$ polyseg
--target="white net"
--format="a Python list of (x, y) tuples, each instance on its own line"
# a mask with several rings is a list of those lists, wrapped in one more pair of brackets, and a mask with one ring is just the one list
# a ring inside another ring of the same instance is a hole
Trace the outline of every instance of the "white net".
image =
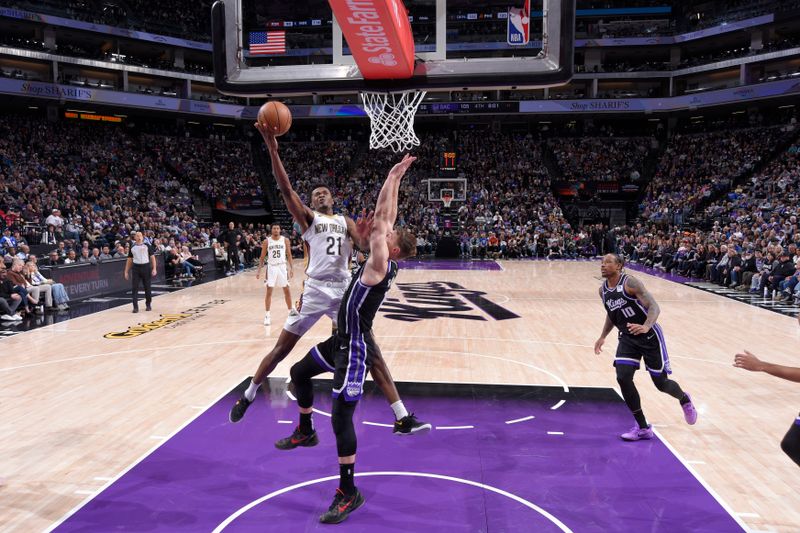
[(414, 147), (419, 146), (420, 142), (414, 131), (413, 126), (415, 114), (419, 105), (425, 97), (426, 91), (409, 91), (390, 93), (362, 92), (361, 96), (365, 110), (371, 121), (370, 150), (389, 147), (395, 152), (407, 151)]

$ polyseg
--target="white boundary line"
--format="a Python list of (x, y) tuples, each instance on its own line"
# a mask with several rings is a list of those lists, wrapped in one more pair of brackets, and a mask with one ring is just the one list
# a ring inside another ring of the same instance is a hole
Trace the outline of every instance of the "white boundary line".
[[(459, 381), (437, 380), (433, 381), (417, 380), (413, 381), (395, 380), (396, 383), (420, 384), (431, 385), (429, 384), (458, 385), (476, 385), (499, 386), (537, 387), (556, 387), (559, 385), (535, 383), (521, 383), (499, 382), (488, 382), (482, 381), (478, 382), (472, 381)], [(591, 385), (572, 385), (573, 388), (598, 389), (606, 389), (613, 390), (613, 387), (609, 385), (605, 386)]]
[(436, 426), (435, 429), (438, 430), (455, 430), (470, 429), (474, 429), (474, 425), (466, 425), (462, 426)]
[[(503, 296), (507, 298), (511, 301), (549, 301), (572, 302), (585, 301), (596, 302), (600, 302), (599, 297), (595, 296), (594, 298), (566, 298), (544, 297), (510, 297), (501, 293), (493, 293), (492, 296)], [(718, 304), (719, 302), (715, 300), (697, 300), (663, 299), (659, 298), (657, 302), (672, 303), (703, 304)]]
[[(59, 360), (45, 361), (14, 367), (0, 369), (0, 372), (15, 369), (54, 363), (108, 356), (145, 352), (157, 350), (158, 348), (149, 347), (125, 350), (121, 350), (92, 354)], [(458, 340), (520, 343), (578, 347), (585, 348), (592, 348), (592, 345), (528, 339), (515, 339), (491, 337), (458, 337)], [(263, 343), (265, 339), (260, 338), (256, 339), (238, 339), (210, 342), (175, 345), (176, 348), (189, 348), (198, 346), (255, 343), (253, 342)], [(431, 339), (444, 340), (448, 337), (419, 335), (414, 336), (402, 335), (383, 335), (380, 339), (391, 339), (395, 338), (410, 339)], [(312, 340), (324, 340), (328, 337), (307, 335), (302, 338)], [(0, 354), (0, 358), (4, 355), (15, 355), (10, 352), (6, 354)]]
[[(667, 448), (683, 465), (707, 491), (734, 520), (745, 532), (750, 531), (748, 527), (724, 500), (719, 496), (715, 490), (708, 485), (705, 481), (681, 455), (666, 439), (655, 427), (653, 430), (660, 440)], [(620, 397), (624, 400), (620, 391), (616, 389), (614, 389)]]
[[(160, 348), (153, 347), (124, 350), (120, 350), (61, 359), (42, 361), (10, 367), (0, 368), (0, 373), (52, 364), (89, 359), (106, 356), (114, 356), (156, 351)], [(527, 339), (514, 339), (491, 337), (460, 337), (459, 340), (470, 341), (501, 342), (508, 342), (520, 344), (535, 344), (588, 348), (592, 348), (592, 345), (584, 344), (567, 343), (556, 341), (547, 341)], [(265, 339), (236, 339), (232, 340), (175, 345), (174, 348), (190, 348), (200, 346), (235, 344), (256, 343), (263, 343)], [(400, 338), (405, 339), (434, 339), (441, 340), (447, 338), (440, 336), (420, 336), (384, 335), (382, 339)], [(729, 363), (703, 359), (695, 360), (725, 365)], [(312, 340), (323, 340), (328, 337), (320, 336), (303, 337)], [(671, 354), (672, 358), (681, 358), (692, 359), (691, 357)], [(0, 358), (4, 355), (15, 355), (10, 352), (6, 354), (0, 354)], [(451, 352), (455, 353), (469, 353), (467, 352)]]
[[(572, 533), (572, 530), (557, 518), (542, 508), (514, 494), (498, 488), (466, 479), (438, 474), (419, 472), (407, 472), (386, 471), (382, 472), (370, 472), (356, 473), (354, 477), (385, 476), (395, 476), (424, 477), (456, 482), (490, 491), (499, 494), (515, 501), (535, 511), (546, 518), (564, 532)], [(303, 482), (274, 491), (245, 505), (229, 516), (214, 529), (212, 533), (220, 533), (235, 520), (248, 511), (266, 501), (299, 488), (338, 479), (337, 475)]]
[(379, 423), (367, 421), (363, 421), (362, 424), (366, 425), (382, 427), (391, 428), (395, 427), (393, 426), (395, 425), (389, 424)]
[(564, 432), (552, 431), (548, 431), (547, 434), (550, 435), (558, 435), (563, 436), (564, 434)]
[(144, 460), (186, 427), (193, 422), (214, 405), (232, 391), (240, 382), (237, 382), (234, 387), (230, 387), (212, 401), (208, 405), (205, 409), (192, 416), (184, 423), (166, 437), (167, 439), (156, 444), (149, 450), (122, 471), (112, 478), (105, 478), (110, 480), (97, 490), (90, 496), (70, 510), (61, 518), (45, 530), (46, 533), (51, 532), (62, 524), (123, 476)]
[[(5, 372), (15, 370), (57, 363), (96, 358), (105, 356), (126, 355), (142, 352), (147, 352), (163, 350), (163, 347), (151, 347), (149, 348), (143, 348), (127, 350), (114, 351), (62, 359), (42, 361), (13, 367), (0, 368), (0, 372)], [(235, 340), (178, 345), (177, 348), (189, 348), (198, 346), (202, 346), (222, 344), (230, 344), (254, 342), (264, 342), (264, 339), (249, 339), (245, 340)], [(12, 351), (7, 355), (13, 355)]]
[(569, 387), (563, 379), (555, 374), (549, 371), (531, 364), (501, 357), (482, 354), (476, 352), (448, 350), (404, 350), (387, 350), (384, 352), (394, 354), (401, 353), (452, 354), (463, 355), (467, 355), (489, 359), (499, 360), (514, 363), (540, 371), (548, 375), (561, 385), (564, 392), (569, 392)]
[(566, 403), (566, 400), (562, 400), (550, 408), (552, 410), (556, 410), (562, 406)]
[(528, 416), (517, 419), (505, 421), (505, 424), (513, 424), (522, 422), (534, 419), (536, 417), (532, 415), (531, 415), (529, 416)]

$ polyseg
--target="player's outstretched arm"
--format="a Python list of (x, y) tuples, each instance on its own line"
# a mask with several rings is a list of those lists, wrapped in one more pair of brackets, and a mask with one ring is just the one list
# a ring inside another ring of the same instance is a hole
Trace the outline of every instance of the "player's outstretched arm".
[(389, 173), (378, 196), (369, 242), (370, 256), (367, 261), (362, 277), (362, 282), (368, 285), (374, 285), (380, 282), (386, 274), (388, 268), (389, 252), (387, 237), (393, 227), (397, 212), (397, 201), (396, 190), (399, 186), (399, 182), (405, 174), (408, 168), (416, 159), (407, 154), (402, 161), (394, 166)]
[(749, 371), (758, 372), (764, 372), (777, 377), (787, 380), (800, 383), (800, 368), (774, 364), (762, 361), (745, 349), (744, 353), (738, 353), (735, 355), (734, 366), (738, 368), (742, 368)]
[(277, 140), (267, 126), (260, 124), (256, 121), (255, 126), (261, 134), (269, 153), (271, 159), (273, 174), (283, 199), (289, 211), (300, 226), (302, 231), (305, 231), (312, 222), (314, 217), (313, 213), (310, 208), (304, 205), (299, 196), (293, 189), (278, 152), (278, 145)]
[(379, 194), (377, 201), (374, 215), (376, 225), (379, 220), (388, 223), (388, 232), (393, 226), (397, 216), (397, 199), (400, 182), (410, 166), (417, 158), (406, 154), (401, 162), (397, 163), (390, 171)]
[(638, 300), (647, 310), (647, 318), (644, 324), (628, 324), (628, 329), (630, 333), (636, 335), (645, 334), (650, 330), (657, 320), (660, 313), (660, 308), (656, 301), (644, 286), (642, 282), (631, 276), (627, 276), (624, 287), (625, 291)]

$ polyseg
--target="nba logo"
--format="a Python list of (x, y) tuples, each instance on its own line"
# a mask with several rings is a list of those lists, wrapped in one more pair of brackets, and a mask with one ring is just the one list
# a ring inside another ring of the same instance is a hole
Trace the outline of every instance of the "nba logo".
[(507, 20), (507, 43), (510, 45), (526, 45), (529, 41), (530, 13), (530, 0), (525, 0), (525, 4), (523, 8), (509, 8)]

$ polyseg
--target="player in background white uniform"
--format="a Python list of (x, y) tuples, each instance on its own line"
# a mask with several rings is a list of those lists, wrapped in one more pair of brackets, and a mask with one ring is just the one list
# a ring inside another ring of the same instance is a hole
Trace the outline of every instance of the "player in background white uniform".
[[(316, 187), (311, 194), (311, 208), (305, 206), (292, 187), (279, 155), (277, 140), (266, 126), (256, 123), (255, 126), (261, 133), (271, 158), (273, 173), (285, 204), (300, 228), (304, 242), (307, 262), (306, 278), (297, 315), (289, 315), (274, 347), (262, 360), (247, 389), (232, 408), (229, 416), (230, 422), (238, 422), (244, 415), (262, 382), (291, 351), (302, 336), (325, 314), (335, 320), (343, 296), (349, 284), (350, 276), (348, 264), (352, 249), (351, 239), (359, 249), (368, 250), (372, 221), (372, 213), (368, 217), (364, 211), (357, 224), (351, 218), (333, 214), (333, 196), (326, 186)], [(409, 434), (431, 429), (431, 425), (420, 422), (406, 410), (383, 358), (378, 354), (371, 369), (372, 377), (389, 402), (395, 416), (394, 434)]]
[(293, 277), (293, 267), (291, 253), (291, 246), (288, 238), (281, 236), (281, 228), (279, 224), (272, 224), (271, 229), (271, 235), (264, 240), (259, 261), (259, 265), (256, 275), (256, 279), (260, 279), (260, 274), (266, 258), (267, 269), (265, 282), (267, 286), (265, 298), (265, 312), (264, 325), (271, 325), (270, 311), (273, 288), (278, 287), (283, 289), (285, 301), (290, 314), (297, 314), (292, 304), (291, 294), (288, 281)]

